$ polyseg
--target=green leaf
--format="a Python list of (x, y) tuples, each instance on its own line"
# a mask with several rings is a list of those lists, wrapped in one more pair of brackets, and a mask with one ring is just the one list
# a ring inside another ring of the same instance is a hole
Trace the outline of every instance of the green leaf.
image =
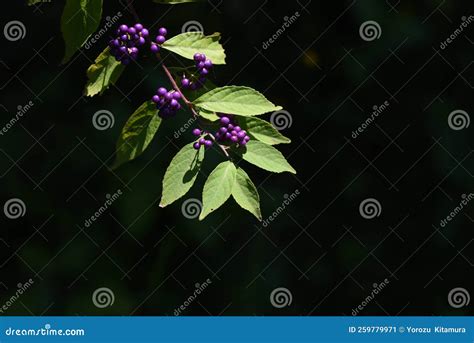
[(204, 2), (204, 0), (152, 0), (156, 3), (163, 4), (180, 4), (196, 2)]
[(156, 105), (151, 101), (147, 101), (140, 106), (130, 117), (123, 128), (117, 143), (116, 150), (116, 159), (112, 168), (114, 169), (126, 162), (134, 159), (144, 152), (155, 135), (161, 123), (161, 119), (157, 114)]
[(226, 86), (213, 89), (201, 96), (193, 102), (195, 105), (206, 110), (215, 112), (233, 114), (244, 116), (253, 116), (269, 112), (280, 110), (281, 106), (276, 106), (269, 101), (260, 93), (252, 88), (240, 86)]
[(251, 140), (246, 144), (241, 153), (243, 159), (252, 164), (256, 165), (256, 166), (268, 171), (278, 173), (285, 172), (289, 172), (295, 174), (297, 173), (292, 166), (288, 163), (280, 151), (273, 147), (264, 143), (255, 140)]
[(201, 109), (199, 112), (199, 116), (203, 117), (203, 118), (208, 120), (212, 122), (214, 122), (220, 119), (215, 112), (211, 112), (204, 110)]
[(236, 176), (236, 167), (232, 162), (228, 161), (219, 164), (208, 177), (203, 189), (203, 207), (198, 220), (203, 220), (206, 216), (217, 209), (226, 202), (229, 197), (231, 196), (232, 188), (234, 184)]
[(256, 117), (246, 117), (239, 121), (241, 127), (247, 131), (250, 136), (264, 143), (269, 145), (286, 144), (291, 142), (291, 140), (283, 135), (270, 123), (266, 121)]
[(186, 194), (195, 182), (198, 173), (204, 157), (204, 148), (202, 148), (197, 151), (193, 148), (192, 144), (188, 144), (182, 148), (173, 159), (167, 169), (163, 181), (162, 197), (160, 203), (160, 207), (164, 207), (174, 202)]
[(67, 0), (61, 19), (61, 29), (65, 43), (65, 55), (62, 62), (66, 63), (74, 54), (87, 40), (94, 31), (96, 31), (101, 20), (102, 12), (102, 0)]
[(255, 186), (247, 174), (243, 169), (239, 168), (237, 170), (235, 182), (232, 189), (232, 196), (240, 206), (254, 215), (261, 222), (262, 218), (259, 201), (259, 195), (257, 190)]
[(223, 46), (219, 43), (220, 37), (220, 33), (215, 33), (206, 37), (202, 32), (186, 32), (175, 36), (166, 41), (161, 47), (184, 57), (193, 60), (194, 53), (204, 53), (206, 57), (212, 60), (213, 64), (225, 64), (226, 55)]
[(93, 96), (97, 94), (101, 94), (113, 84), (117, 81), (125, 67), (112, 56), (111, 57), (109, 46), (96, 58), (94, 65), (93, 63), (88, 69), (87, 72), (88, 81), (85, 88), (85, 96)]

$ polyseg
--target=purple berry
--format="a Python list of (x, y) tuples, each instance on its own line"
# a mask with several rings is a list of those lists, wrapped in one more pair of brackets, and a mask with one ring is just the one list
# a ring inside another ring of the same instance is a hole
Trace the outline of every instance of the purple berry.
[(181, 94), (179, 92), (175, 91), (174, 93), (173, 91), (173, 95), (172, 93), (174, 99), (178, 100), (181, 99)]
[(204, 63), (204, 67), (209, 69), (212, 68), (213, 65), (211, 60), (207, 59)]
[(145, 44), (146, 41), (145, 38), (141, 37), (138, 39), (138, 44), (141, 45)]
[(163, 27), (159, 29), (159, 34), (162, 36), (166, 36), (167, 34), (167, 29)]
[(160, 99), (161, 98), (157, 95), (155, 95), (152, 97), (152, 101), (157, 104), (159, 103)]
[(231, 133), (227, 132), (225, 135), (226, 138), (229, 139), (234, 136), (231, 135)]
[(236, 132), (240, 132), (241, 130), (240, 126), (235, 126), (234, 129)]
[(194, 59), (197, 63), (198, 62), (201, 60), (201, 54), (199, 53), (195, 53), (194, 55)]
[(213, 142), (210, 140), (205, 140), (204, 144), (206, 148), (208, 148), (212, 146)]
[(202, 68), (200, 71), (200, 74), (203, 75), (207, 75), (209, 72), (206, 68)]
[(244, 139), (245, 142), (247, 142), (251, 139), (250, 138), (249, 136), (245, 136)]
[(162, 44), (166, 41), (166, 38), (164, 36), (160, 35), (158, 36), (157, 36), (155, 40), (157, 42), (155, 43)]
[(157, 90), (157, 94), (161, 96), (165, 96), (163, 95), (167, 94), (167, 92), (166, 88), (162, 87), (161, 87)]
[(235, 143), (239, 141), (238, 140), (237, 136), (232, 136), (231, 135), (230, 140)]
[(197, 128), (196, 128), (194, 129), (193, 129), (192, 133), (194, 134), (192, 135), (199, 136), (201, 135), (201, 130)]
[(178, 105), (179, 104), (177, 100), (176, 99), (172, 99), (170, 102), (170, 106), (174, 108), (176, 108)]
[(171, 92), (167, 92), (164, 96), (164, 97), (167, 101), (171, 101), (169, 100), (173, 99), (172, 93)]
[(124, 34), (125, 35), (120, 36), (120, 39), (125, 42), (126, 41), (128, 40), (128, 35)]
[(137, 31), (141, 31), (143, 29), (143, 25), (139, 23), (135, 24), (134, 26)]
[(193, 148), (197, 150), (201, 149), (200, 148), (200, 144), (197, 142), (193, 144)]
[(184, 77), (181, 81), (181, 85), (185, 88), (188, 88), (190, 84), (190, 83), (189, 79), (185, 78)]
[(128, 30), (128, 26), (123, 24), (124, 25), (120, 25), (119, 29), (121, 33), (126, 33)]
[(201, 145), (205, 144), (205, 141), (207, 141), (203, 138), (201, 138), (200, 140), (199, 138), (199, 142)]
[(153, 53), (157, 53), (159, 50), (159, 46), (157, 44), (153, 43), (152, 42), (150, 49)]
[(242, 131), (238, 132), (237, 136), (239, 139), (243, 139), (246, 135), (246, 132), (245, 131)]
[(239, 144), (243, 146), (245, 146), (246, 145), (248, 141), (244, 140), (239, 143)]
[(223, 134), (227, 133), (227, 128), (225, 127), (220, 127), (219, 132)]
[(230, 131), (234, 129), (234, 125), (232, 124), (228, 124), (227, 127), (228, 130)]
[(136, 34), (137, 30), (133, 27), (131, 27), (128, 29), (128, 33), (131, 35), (132, 35)]
[(220, 122), (221, 124), (226, 125), (230, 123), (230, 119), (227, 117), (223, 116), (222, 118), (221, 116)]
[(145, 28), (143, 28), (140, 33), (142, 37), (146, 38), (147, 37), (149, 36), (149, 31)]

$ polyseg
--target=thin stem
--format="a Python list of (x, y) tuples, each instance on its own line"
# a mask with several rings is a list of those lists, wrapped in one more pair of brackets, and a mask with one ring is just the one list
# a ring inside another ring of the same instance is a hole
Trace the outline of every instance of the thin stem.
[(223, 152), (225, 156), (229, 159), (230, 159), (230, 156), (227, 151), (226, 147), (218, 143), (216, 138), (215, 137), (215, 136), (210, 133), (207, 134), (211, 137), (211, 138), (219, 147)]
[(182, 92), (175, 81), (169, 70), (164, 63), (162, 63), (162, 67), (164, 71), (172, 85), (174, 90), (179, 93), (181, 97), (192, 113), (194, 118), (198, 118), (199, 116), (195, 109), (194, 110), (194, 106), (191, 101), (188, 100)]

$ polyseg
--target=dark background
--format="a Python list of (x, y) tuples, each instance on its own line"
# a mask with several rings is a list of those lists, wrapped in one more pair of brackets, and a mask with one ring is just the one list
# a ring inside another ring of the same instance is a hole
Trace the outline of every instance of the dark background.
[[(472, 193), (474, 169), (472, 126), (456, 131), (448, 126), (448, 114), (457, 109), (473, 115), (473, 23), (443, 51), (439, 45), (461, 25), (462, 17), (474, 14), (472, 1), (247, 1), (230, 1), (170, 6), (156, 5), (150, 0), (137, 0), (134, 4), (143, 24), (154, 29), (166, 25), (171, 36), (180, 33), (182, 25), (189, 20), (199, 20), (206, 33), (222, 32), (228, 65), (216, 67), (211, 78), (219, 85), (235, 84), (255, 87), (290, 113), (293, 125), (282, 132), (294, 142), (279, 147), (299, 174), (270, 174), (242, 162), (259, 189), (264, 219), (282, 204), (285, 195), (299, 190), (300, 195), (266, 228), (231, 201), (202, 222), (182, 216), (181, 205), (185, 199), (200, 198), (204, 174), (186, 197), (164, 209), (158, 208), (164, 171), (179, 147), (193, 139), (189, 131), (177, 140), (172, 134), (188, 120), (186, 112), (162, 124), (155, 140), (143, 156), (112, 173), (106, 167), (111, 165), (117, 137), (128, 116), (164, 82), (158, 60), (143, 58), (138, 65), (129, 65), (117, 84), (100, 97), (82, 97), (86, 69), (110, 39), (105, 36), (89, 50), (82, 49), (66, 65), (60, 65), (64, 50), (59, 24), (64, 3), (60, 0), (29, 7), (16, 0), (2, 8), (2, 27), (11, 20), (20, 20), (26, 27), (26, 38), (11, 43), (1, 35), (1, 126), (10, 121), (18, 107), (33, 101), (34, 105), (0, 140), (1, 206), (10, 198), (23, 199), (27, 213), (15, 221), (0, 215), (0, 298), (3, 305), (16, 291), (17, 284), (32, 278), (35, 283), (4, 314), (13, 315), (170, 315), (194, 292), (195, 284), (210, 279), (213, 283), (184, 311), (184, 315), (349, 315), (386, 277), (390, 284), (359, 314), (364, 315), (463, 315), (472, 313), (472, 305), (456, 309), (448, 304), (448, 292), (459, 286), (472, 293), (474, 204), (470, 204), (443, 228), (439, 223), (460, 203), (462, 194)], [(116, 124), (109, 130), (99, 131), (91, 123), (94, 112), (104, 109), (113, 112)], [(119, 188), (124, 194), (89, 228), (83, 227), (86, 220)], [(277, 287), (286, 287), (292, 294), (292, 304), (281, 309), (271, 306), (270, 293)], [(98, 309), (92, 302), (92, 293), (102, 286), (114, 291), (114, 305)], [(359, 203), (370, 197), (381, 203), (381, 215), (369, 220), (359, 215)], [(381, 38), (368, 42), (360, 38), (359, 26), (370, 19), (380, 23)], [(391, 104), (356, 140), (350, 136), (369, 117), (373, 107), (387, 101)], [(120, 1), (105, 1), (103, 17), (123, 11), (123, 22), (131, 24), (135, 21)], [(261, 47), (284, 23), (284, 17), (299, 11), (300, 17), (266, 50)], [(205, 176), (222, 158), (217, 150), (206, 157)], [(165, 57), (168, 65), (181, 65), (172, 57)]]

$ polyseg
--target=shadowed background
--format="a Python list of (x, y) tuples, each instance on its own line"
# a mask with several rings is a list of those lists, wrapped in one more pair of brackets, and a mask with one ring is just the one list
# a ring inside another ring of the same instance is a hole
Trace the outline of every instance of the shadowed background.
[[(472, 125), (455, 131), (447, 118), (456, 109), (473, 115), (473, 21), (442, 50), (440, 46), (473, 12), (473, 3), (463, 1), (301, 1), (291, 2), (217, 1), (166, 7), (143, 0), (134, 4), (143, 24), (153, 30), (166, 26), (170, 37), (181, 32), (183, 24), (197, 20), (207, 33), (222, 32), (228, 65), (214, 67), (211, 79), (218, 85), (234, 84), (252, 86), (289, 112), (283, 134), (291, 138), (293, 144), (278, 146), (299, 174), (270, 174), (241, 162), (260, 191), (263, 216), (266, 220), (295, 191), (300, 193), (274, 220), (264, 227), (231, 200), (202, 222), (184, 217), (181, 206), (186, 199), (201, 198), (202, 182), (222, 157), (216, 149), (206, 155), (204, 171), (189, 194), (173, 205), (160, 210), (161, 182), (165, 169), (180, 147), (193, 139), (189, 130), (176, 139), (173, 134), (189, 120), (188, 112), (163, 122), (154, 141), (141, 157), (113, 172), (106, 167), (112, 165), (116, 139), (128, 116), (162, 84), (168, 85), (156, 59), (147, 58), (127, 67), (120, 80), (101, 97), (84, 98), (85, 70), (108, 43), (110, 31), (89, 48), (76, 53), (68, 64), (60, 65), (65, 50), (58, 24), (64, 4), (59, 0), (29, 7), (17, 1), (2, 13), (2, 26), (15, 19), (25, 24), (25, 38), (11, 42), (2, 35), (1, 67), (1, 127), (15, 116), (18, 106), (34, 103), (18, 122), (0, 136), (1, 206), (11, 198), (22, 199), (26, 208), (25, 216), (13, 220), (0, 213), (0, 305), (5, 304), (30, 277), (35, 283), (3, 312), (9, 315), (171, 315), (208, 279), (213, 282), (181, 312), (185, 315), (350, 315), (387, 278), (388, 284), (358, 312), (362, 315), (459, 315), (472, 313), (472, 304), (455, 309), (448, 301), (448, 293), (459, 286), (472, 294), (474, 205), (470, 203), (443, 227), (440, 223), (473, 189)], [(135, 19), (120, 1), (106, 1), (102, 17), (124, 13), (121, 22), (132, 24)], [(100, 132), (92, 124), (92, 116), (101, 109), (114, 113), (114, 127)], [(93, 292), (104, 286), (114, 294), (114, 303), (104, 308), (93, 305)], [(123, 193), (108, 210), (88, 228), (84, 223), (118, 189)], [(380, 37), (366, 42), (358, 31), (365, 21), (374, 21), (380, 26)], [(292, 297), (282, 309), (271, 305), (271, 291), (283, 286)], [(378, 200), (378, 216), (366, 220), (358, 207), (366, 199)], [(353, 132), (372, 115), (373, 106), (390, 105), (354, 139)], [(263, 46), (296, 11), (300, 15), (268, 48)], [(168, 65), (181, 65), (172, 56), (163, 55)]]

